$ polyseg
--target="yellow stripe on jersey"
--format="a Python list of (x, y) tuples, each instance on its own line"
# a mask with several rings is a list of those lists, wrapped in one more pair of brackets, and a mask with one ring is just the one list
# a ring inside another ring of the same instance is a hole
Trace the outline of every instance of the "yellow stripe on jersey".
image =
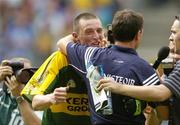
[(40, 94), (44, 94), (44, 92), (51, 83), (55, 78), (59, 71), (59, 69), (63, 68), (63, 67), (68, 65), (68, 63), (66, 57), (61, 52), (57, 51), (56, 51), (49, 57), (46, 60), (39, 68), (32, 77), (26, 85), (22, 91), (21, 94), (22, 95), (28, 99), (30, 101), (32, 101), (32, 97), (35, 95)]

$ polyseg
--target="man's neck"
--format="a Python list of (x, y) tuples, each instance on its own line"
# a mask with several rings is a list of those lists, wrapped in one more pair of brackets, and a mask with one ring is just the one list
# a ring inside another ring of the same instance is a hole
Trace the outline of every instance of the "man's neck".
[(117, 41), (116, 40), (115, 45), (127, 48), (130, 48), (135, 49), (135, 42), (134, 41), (128, 42), (123, 42)]

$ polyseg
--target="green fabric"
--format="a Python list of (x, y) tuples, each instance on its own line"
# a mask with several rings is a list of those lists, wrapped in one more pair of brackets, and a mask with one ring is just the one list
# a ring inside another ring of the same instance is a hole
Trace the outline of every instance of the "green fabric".
[[(68, 92), (70, 94), (72, 94), (72, 96), (69, 96), (67, 100), (67, 105), (64, 106), (63, 109), (67, 109), (61, 112), (54, 112), (50, 109), (45, 110), (44, 112), (42, 125), (84, 125), (90, 125), (90, 120), (89, 116), (85, 115), (79, 115), (75, 113), (80, 112), (89, 112), (87, 98), (81, 97), (81, 95), (87, 95), (87, 89), (85, 83), (81, 77), (75, 71), (71, 66), (66, 66), (61, 69), (55, 78), (45, 91), (45, 95), (46, 94), (53, 92), (55, 88), (60, 87), (70, 86), (70, 88)], [(73, 113), (75, 114), (77, 115), (73, 115)], [(64, 112), (67, 111), (69, 112)]]

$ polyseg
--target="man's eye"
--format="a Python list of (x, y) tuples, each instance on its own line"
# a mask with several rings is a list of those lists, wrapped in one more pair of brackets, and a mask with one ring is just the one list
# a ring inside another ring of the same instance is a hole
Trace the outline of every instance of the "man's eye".
[(94, 32), (91, 30), (86, 31), (87, 34), (92, 34)]
[(98, 33), (102, 33), (102, 29), (98, 29), (97, 31)]

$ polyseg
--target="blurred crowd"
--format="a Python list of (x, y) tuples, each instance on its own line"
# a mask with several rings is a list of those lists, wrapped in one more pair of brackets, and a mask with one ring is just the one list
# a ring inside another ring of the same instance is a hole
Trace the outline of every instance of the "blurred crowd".
[(114, 12), (120, 5), (117, 1), (105, 0), (49, 0), (0, 0), (0, 60), (5, 59), (16, 57), (25, 57), (31, 60), (38, 67), (48, 55), (53, 51), (57, 49), (55, 45), (58, 39), (70, 32), (72, 32), (72, 23), (73, 17), (83, 10), (84, 11), (92, 11), (101, 17), (104, 25), (110, 23)]
[[(56, 45), (57, 40), (68, 33), (72, 32), (72, 21), (75, 16), (79, 13), (83, 11), (89, 11), (94, 13), (101, 18), (104, 27), (111, 22), (114, 12), (118, 9), (124, 8), (128, 3), (128, 1), (120, 0), (0, 0), (0, 60), (13, 58), (16, 57), (25, 57), (31, 60), (35, 66), (39, 66), (49, 55), (52, 52), (57, 49), (55, 43)], [(160, 3), (165, 3), (161, 0), (159, 3), (155, 0), (152, 4), (152, 0), (148, 0), (147, 3), (150, 5), (160, 5)]]

